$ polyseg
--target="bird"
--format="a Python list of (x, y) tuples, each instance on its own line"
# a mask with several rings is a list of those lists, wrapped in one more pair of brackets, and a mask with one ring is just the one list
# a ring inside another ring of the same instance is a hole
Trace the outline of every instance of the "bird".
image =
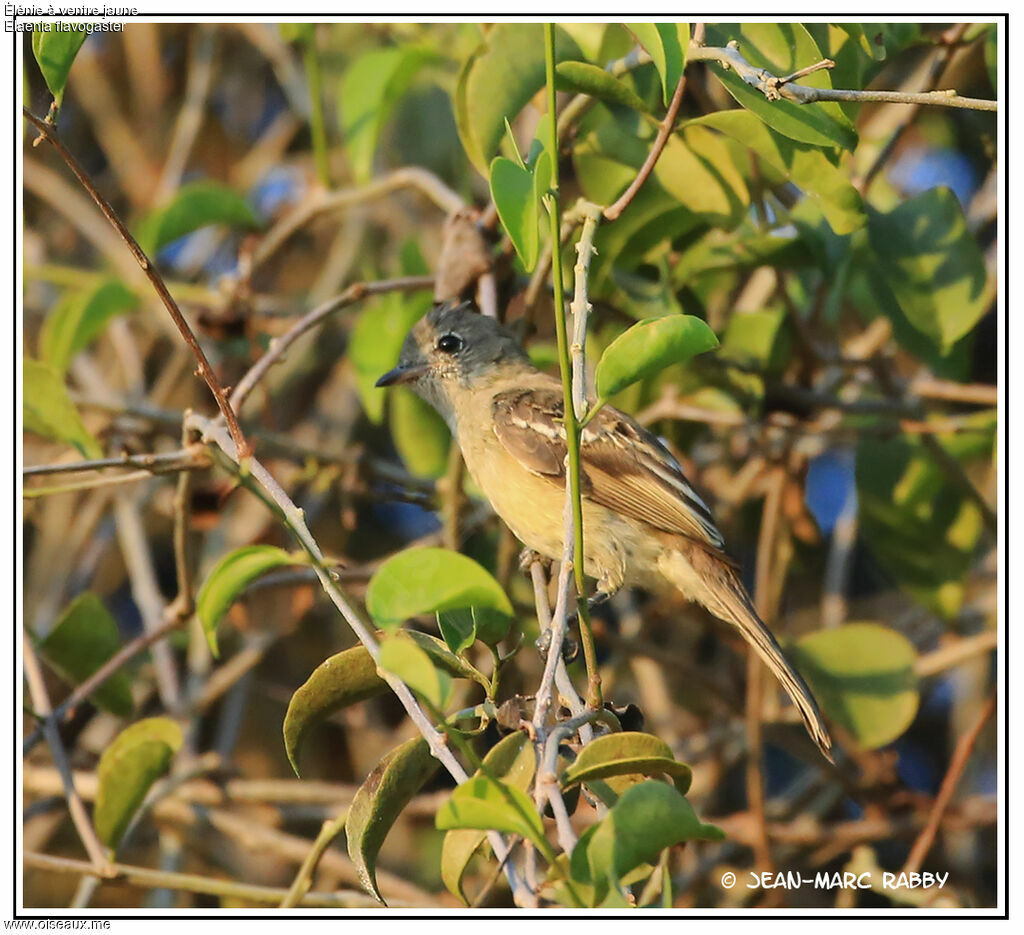
[[(675, 590), (738, 629), (788, 693), (803, 718), (808, 734), (831, 762), (831, 739), (815, 697), (758, 614), (708, 507), (684, 475), (681, 465), (658, 439), (627, 414), (607, 404), (582, 427), (580, 451), (585, 575), (597, 580), (596, 599), (607, 598), (626, 585), (658, 593)], [(558, 379), (537, 369), (514, 334), (494, 319), (480, 314), (468, 303), (437, 303), (406, 335), (395, 367), (375, 381), (378, 388), (405, 384), (440, 413), (460, 447), (467, 470), (499, 516), (526, 547), (550, 559), (559, 559), (563, 550), (566, 456), (563, 386)]]

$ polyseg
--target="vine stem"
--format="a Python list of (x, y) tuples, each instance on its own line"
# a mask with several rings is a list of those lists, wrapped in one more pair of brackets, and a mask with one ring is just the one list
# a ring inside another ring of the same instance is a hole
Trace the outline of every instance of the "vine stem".
[[(256, 458), (250, 456), (247, 480), (259, 487), (257, 493), (279, 512), (283, 521), (310, 559), (312, 567), (323, 589), (376, 663), (379, 657), (379, 646), (370, 627), (361, 617), (336, 580), (336, 573), (328, 567), (320, 548), (306, 525), (304, 511), (295, 504), (275, 479)], [(427, 743), (432, 754), (460, 785), (469, 776), (447, 745), (446, 739), (435, 727), (407, 685), (392, 674), (380, 668), (379, 673), (388, 684)], [(238, 452), (229, 434), (213, 420), (192, 413), (186, 420), (189, 428), (197, 431), (206, 442), (215, 444), (236, 469), (241, 469)], [(524, 896), (522, 884), (514, 866), (506, 861), (505, 874), (517, 904)], [(488, 838), (498, 861), (504, 861), (510, 847), (500, 834), (488, 831)]]
[(244, 462), (251, 454), (251, 447), (245, 438), (224, 388), (216, 376), (203, 350), (155, 266), (77, 160), (65, 146), (54, 126), (37, 117), (27, 108), (23, 106), (23, 115), (55, 149), (125, 243), (157, 293), (181, 335), (192, 352), (198, 364), (198, 373), (203, 378), (215, 399), (230, 432), (232, 439)]

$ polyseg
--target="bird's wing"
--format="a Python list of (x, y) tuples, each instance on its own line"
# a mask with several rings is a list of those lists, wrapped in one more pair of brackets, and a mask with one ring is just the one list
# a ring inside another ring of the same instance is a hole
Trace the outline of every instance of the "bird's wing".
[[(711, 512), (686, 479), (678, 463), (656, 438), (630, 417), (607, 405), (583, 430), (581, 450), (581, 484), (583, 496), (618, 513), (640, 520), (668, 533), (681, 535), (721, 551), (725, 542), (716, 527)], [(557, 389), (531, 388), (498, 393), (493, 400), (494, 432), (505, 449), (533, 474), (550, 478), (553, 483), (563, 484), (566, 447), (563, 419), (563, 397)]]

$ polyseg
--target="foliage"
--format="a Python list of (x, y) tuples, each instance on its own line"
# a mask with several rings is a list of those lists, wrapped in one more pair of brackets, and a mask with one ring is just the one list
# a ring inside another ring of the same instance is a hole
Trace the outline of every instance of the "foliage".
[[(985, 656), (995, 647), (997, 132), (991, 112), (855, 100), (799, 103), (788, 89), (918, 88), (923, 63), (968, 98), (997, 90), (996, 26), (899, 23), (558, 24), (549, 63), (541, 23), (128, 25), (162, 54), (148, 78), (112, 38), (79, 73), (71, 67), (85, 33), (33, 34), (27, 76), (33, 113), (60, 104), (62, 137), (160, 272), (226, 392), (244, 387), (238, 410), (251, 455), (221, 445), (195, 359), (117, 236), (46, 180), (64, 171), (51, 147), (26, 145), (23, 413), (25, 463), (63, 472), (74, 459), (105, 459), (54, 487), (26, 473), (24, 626), (55, 698), (26, 698), (25, 731), (40, 741), (40, 711), (56, 707), (60, 746), (32, 759), (25, 792), (43, 809), (66, 753), (93, 804), (89, 829), (124, 862), (188, 866), (165, 883), (186, 890), (214, 877), (225, 908), (269, 898), (290, 905), (559, 905), (576, 908), (740, 905), (713, 881), (774, 856), (804, 873), (869, 859), (844, 842), (867, 841), (872, 865), (899, 870), (912, 842), (898, 830), (924, 828), (958, 736), (995, 683)], [(578, 416), (613, 402), (661, 438), (714, 512), (760, 608), (836, 731), (835, 769), (816, 754), (773, 682), (745, 702), (740, 640), (699, 611), (658, 593), (595, 608), (596, 671), (570, 660), (565, 675), (585, 695), (601, 675), (606, 709), (587, 710), (559, 679), (549, 717), (534, 717), (546, 659), (532, 649), (555, 600), (545, 568), (532, 583), (515, 566), (516, 543), (465, 475), (441, 417), (410, 390), (375, 387), (434, 298), (473, 298), (517, 332), (537, 364), (554, 375), (584, 354), (593, 389)], [(990, 905), (996, 882), (989, 789), (995, 747), (983, 733), (950, 818), (982, 857), (941, 895), (953, 905)], [(585, 341), (555, 350), (554, 280), (587, 318)], [(64, 699), (128, 644), (140, 650), (85, 699)], [(79, 858), (79, 842), (53, 830), (34, 833), (42, 851)], [(67, 894), (26, 870), (26, 899), (71, 901)], [(801, 908), (833, 906), (834, 893), (786, 893)], [(957, 862), (941, 835), (928, 853), (936, 868)], [(91, 896), (96, 906), (137, 898), (105, 885)], [(557, 89), (557, 122), (545, 109)]]

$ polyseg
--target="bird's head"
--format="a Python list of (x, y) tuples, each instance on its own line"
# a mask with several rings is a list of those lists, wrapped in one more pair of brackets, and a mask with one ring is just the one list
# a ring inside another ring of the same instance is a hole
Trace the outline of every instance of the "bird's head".
[(529, 365), (529, 358), (514, 335), (491, 318), (481, 315), (467, 303), (457, 304), (438, 304), (412, 328), (402, 346), (396, 367), (378, 379), (377, 387), (406, 384), (435, 407), (451, 425), (452, 396), (461, 391), (483, 389), (508, 367)]

